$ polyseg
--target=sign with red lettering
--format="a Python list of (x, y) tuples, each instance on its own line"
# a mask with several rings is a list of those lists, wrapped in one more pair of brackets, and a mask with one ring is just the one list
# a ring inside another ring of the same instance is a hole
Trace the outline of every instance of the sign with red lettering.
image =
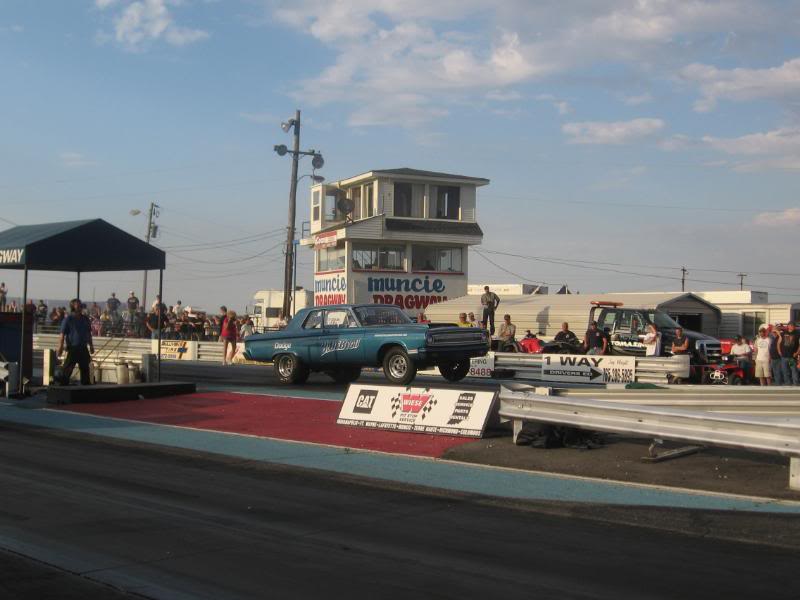
[(317, 250), (324, 248), (334, 247), (337, 245), (338, 237), (338, 231), (332, 231), (330, 232), (322, 233), (315, 236), (314, 241), (314, 249)]
[(347, 278), (345, 273), (333, 273), (331, 274), (324, 274), (315, 276), (314, 285), (314, 306), (324, 306), (348, 303), (347, 292)]
[(490, 416), (495, 409), (498, 391), (464, 390), (352, 384), (349, 388), (337, 420), (337, 424), (397, 431), (477, 437), (481, 437)]

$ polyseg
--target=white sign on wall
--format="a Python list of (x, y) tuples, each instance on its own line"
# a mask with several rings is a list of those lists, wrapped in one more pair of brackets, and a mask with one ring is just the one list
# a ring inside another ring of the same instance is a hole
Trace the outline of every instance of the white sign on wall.
[[(161, 358), (165, 360), (175, 360), (192, 361), (198, 359), (198, 342), (194, 341), (170, 340), (161, 340)], [(158, 340), (151, 340), (152, 353), (158, 354)]]
[(336, 424), (399, 431), (473, 437), (481, 437), (496, 400), (497, 391), (416, 388), (396, 386), (352, 384), (349, 388)]
[(466, 295), (467, 278), (465, 274), (430, 273), (354, 272), (353, 274), (354, 302), (395, 305), (412, 315), (425, 311), (428, 306), (454, 298)]
[(542, 354), (542, 380), (572, 383), (630, 383), (635, 381), (635, 357), (599, 355)]

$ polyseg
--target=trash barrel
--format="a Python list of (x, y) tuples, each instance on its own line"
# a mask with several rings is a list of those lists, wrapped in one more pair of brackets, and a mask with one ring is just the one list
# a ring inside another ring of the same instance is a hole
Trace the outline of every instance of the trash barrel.
[(121, 362), (116, 364), (117, 378), (117, 383), (122, 385), (123, 384), (129, 384), (129, 375), (128, 366), (125, 362)]
[(132, 362), (127, 363), (128, 371), (129, 383), (139, 383), (141, 378), (140, 375), (140, 370), (138, 364)]

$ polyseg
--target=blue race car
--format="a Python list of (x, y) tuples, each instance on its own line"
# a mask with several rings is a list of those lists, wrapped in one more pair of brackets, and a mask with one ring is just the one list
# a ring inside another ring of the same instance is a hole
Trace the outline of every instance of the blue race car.
[(245, 357), (253, 361), (273, 362), (276, 375), (283, 384), (303, 383), (312, 371), (324, 372), (338, 382), (347, 383), (357, 380), (363, 367), (382, 367), (387, 379), (394, 384), (407, 385), (413, 380), (418, 370), (436, 366), (448, 381), (459, 381), (467, 375), (472, 357), (485, 356), (489, 347), (488, 333), (480, 329), (445, 325), (414, 324), (400, 308), (385, 305), (367, 304), (363, 305), (339, 305), (310, 308), (299, 311), (286, 328), (280, 331), (253, 335), (245, 339)]

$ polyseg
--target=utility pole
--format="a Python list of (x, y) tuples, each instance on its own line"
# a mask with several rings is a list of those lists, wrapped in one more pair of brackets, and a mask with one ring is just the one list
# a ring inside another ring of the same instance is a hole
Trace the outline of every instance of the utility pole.
[[(151, 237), (154, 237), (154, 220), (158, 215), (156, 209), (159, 208), (155, 203), (151, 202), (149, 207), (147, 228), (145, 241), (149, 245), (151, 241)], [(145, 269), (143, 276), (143, 282), (141, 303), (140, 306), (146, 307), (147, 281), (148, 272)]]
[(743, 290), (743, 279), (748, 275), (744, 273), (740, 273), (736, 276), (740, 278), (740, 290)]
[(294, 292), (293, 288), (294, 254), (294, 244), (295, 230), (298, 165), (300, 154), (300, 110), (296, 109), (293, 126), (294, 128), (291, 177), (286, 248), (284, 280), (283, 315), (287, 319), (291, 313), (291, 302)]
[(685, 282), (686, 276), (688, 273), (687, 269), (683, 265), (681, 268), (682, 275), (681, 280), (681, 286), (682, 291), (685, 291)]

